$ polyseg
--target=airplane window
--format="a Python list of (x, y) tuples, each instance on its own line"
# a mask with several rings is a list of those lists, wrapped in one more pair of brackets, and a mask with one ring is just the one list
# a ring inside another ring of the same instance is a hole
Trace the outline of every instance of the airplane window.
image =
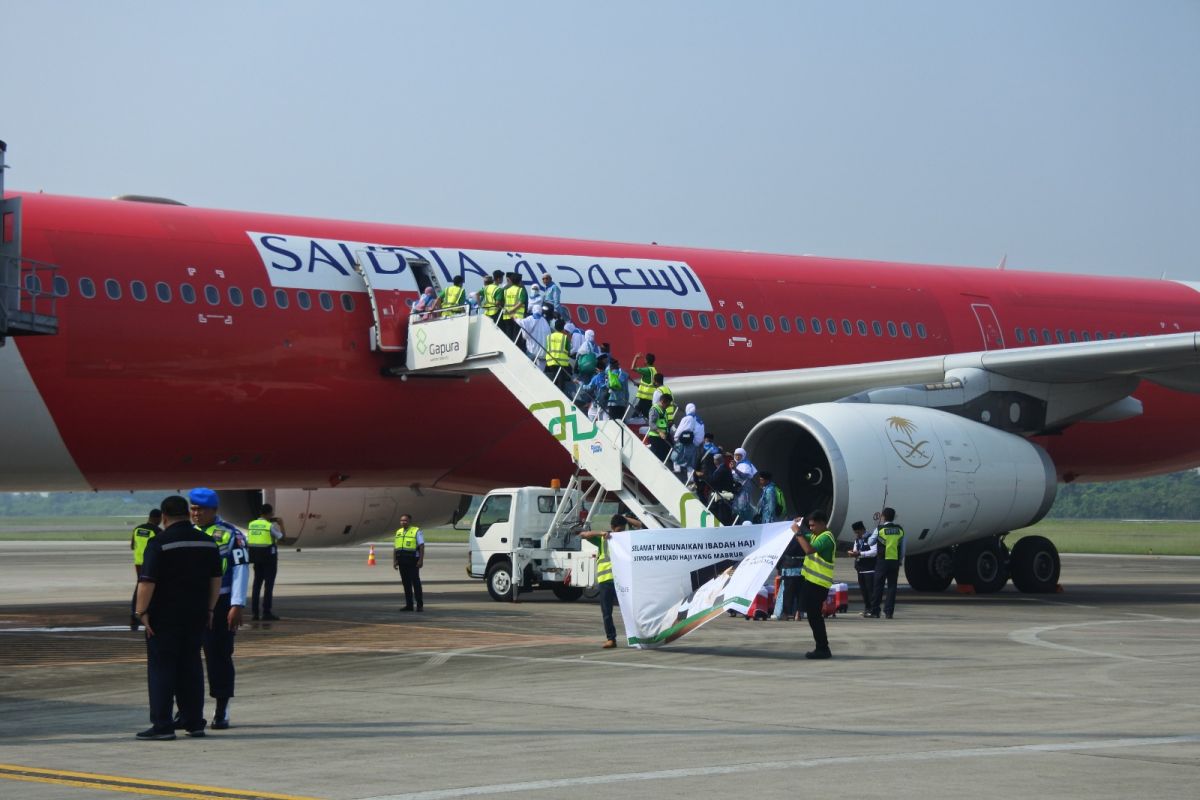
[(789, 333), (791, 328), (790, 318), (782, 315), (779, 319), (779, 325), (781, 332), (785, 333)]
[(1061, 343), (1065, 343), (1065, 338), (1062, 330), (1057, 328), (1055, 334), (1057, 342)]
[(770, 316), (764, 314), (763, 321), (763, 325), (766, 331), (773, 332), (775, 328), (774, 318)]
[(1074, 343), (1079, 341), (1077, 333), (1073, 329), (1068, 332), (1070, 341)]
[(96, 291), (94, 283), (90, 278), (80, 278), (78, 283), (80, 294), (84, 297), (90, 299), (95, 297)]
[(759, 327), (758, 319), (756, 315), (748, 315), (747, 320), (748, 327), (752, 331), (757, 331)]
[(1091, 335), (1089, 331), (1084, 330), (1082, 333), (1082, 337), (1083, 341), (1091, 341)]
[(640, 326), (642, 323), (640, 311), (636, 309), (630, 309), (630, 316), (632, 323), (636, 326)]
[(670, 310), (664, 311), (664, 317), (667, 327), (673, 328), (676, 327), (676, 318), (674, 312)]
[(204, 295), (208, 304), (214, 306), (219, 305), (220, 301), (220, 294), (218, 289), (212, 285), (206, 285), (204, 288)]
[(864, 336), (868, 335), (868, 328), (866, 322), (862, 320), (858, 320), (856, 324), (857, 329), (860, 335)]
[(53, 281), (54, 289), (54, 293), (56, 297), (64, 297), (68, 296), (69, 290), (69, 282), (63, 276), (55, 276)]
[(196, 299), (195, 289), (188, 283), (181, 283), (179, 292), (181, 299), (188, 304), (193, 304)]
[(883, 334), (882, 326), (880, 322), (876, 320), (871, 323), (873, 333), (877, 337), (881, 337)]
[(40, 294), (41, 290), (41, 282), (39, 276), (32, 274), (27, 274), (24, 282), (26, 291), (35, 294)]
[(905, 338), (912, 338), (912, 330), (911, 325), (907, 322), (903, 322), (901, 325), (901, 330)]
[(167, 303), (171, 301), (172, 297), (172, 292), (170, 286), (164, 282), (157, 282), (155, 285), (155, 293), (157, 298), (160, 302)]
[(1015, 340), (1019, 343), (1023, 343), (1025, 339), (1023, 329), (1017, 326), (1014, 330)]
[(795, 317), (795, 329), (797, 333), (802, 334), (806, 333), (806, 325), (805, 320), (801, 317)]
[(925, 327), (923, 323), (917, 323), (916, 328), (917, 335), (922, 339), (925, 339), (927, 336), (927, 332)]
[(251, 290), (251, 298), (254, 305), (259, 308), (264, 308), (267, 302), (265, 290), (256, 287)]
[(714, 317), (716, 328), (719, 330), (725, 330), (726, 326), (726, 321), (723, 314), (719, 313), (715, 313)]
[(693, 327), (693, 319), (690, 312), (684, 311), (680, 313), (682, 323), (685, 328), (690, 329)]
[(701, 328), (707, 330), (710, 324), (708, 315), (703, 313), (698, 313), (698, 320)]
[(139, 302), (142, 302), (146, 300), (148, 295), (145, 284), (139, 280), (135, 280), (130, 282), (130, 292), (134, 299)]
[(649, 325), (656, 327), (659, 325), (659, 319), (657, 311), (653, 310), (647, 310), (647, 320)]
[(342, 308), (347, 312), (353, 312), (355, 308), (355, 303), (353, 295), (347, 293), (343, 293), (340, 295)]
[(595, 313), (595, 318), (597, 323), (604, 326), (607, 322), (607, 316), (606, 311), (602, 308), (596, 308)]
[(583, 306), (578, 306), (576, 312), (580, 323), (585, 324), (589, 322), (590, 317), (587, 308)]
[(227, 291), (228, 298), (231, 305), (238, 307), (243, 306), (244, 298), (241, 288), (234, 286), (230, 286)]
[(1096, 341), (1100, 341), (1105, 338), (1103, 332), (1097, 330), (1094, 337)]
[(1030, 327), (1028, 330), (1029, 339), (1032, 344), (1039, 344), (1039, 338), (1037, 332), (1035, 328)]
[(320, 292), (318, 296), (319, 304), (324, 311), (331, 311), (333, 308), (333, 301), (331, 295), (327, 292)]
[(730, 321), (732, 329), (739, 332), (742, 328), (742, 322), (741, 318), (739, 314), (730, 314)]
[(819, 319), (815, 317), (811, 319), (811, 329), (814, 334), (821, 334), (823, 329), (822, 328), (822, 324)]
[(281, 289), (276, 289), (274, 295), (276, 306), (280, 309), (284, 309), (288, 308), (289, 302), (288, 296), (285, 290)]
[(108, 297), (113, 300), (119, 300), (122, 294), (119, 282), (114, 279), (107, 279), (104, 284), (105, 288), (105, 292)]
[(311, 298), (308, 292), (304, 290), (299, 290), (297, 293), (297, 305), (303, 310), (309, 310), (311, 307)]
[(853, 327), (848, 319), (842, 319), (842, 329), (845, 334), (849, 336), (853, 334)]
[(837, 335), (837, 326), (835, 320), (831, 318), (827, 318), (825, 322), (826, 324), (826, 330), (829, 334), (833, 335)]

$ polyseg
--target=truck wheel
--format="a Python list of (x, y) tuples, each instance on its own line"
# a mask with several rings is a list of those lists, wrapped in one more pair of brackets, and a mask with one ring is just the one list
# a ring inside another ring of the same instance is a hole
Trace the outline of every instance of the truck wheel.
[(560, 600), (567, 602), (573, 602), (579, 600), (583, 595), (583, 589), (579, 587), (559, 585), (552, 587), (553, 594)]
[(485, 580), (488, 592), (494, 601), (503, 602), (512, 600), (512, 588), (513, 584), (511, 562), (507, 559), (500, 559), (493, 563), (487, 570)]

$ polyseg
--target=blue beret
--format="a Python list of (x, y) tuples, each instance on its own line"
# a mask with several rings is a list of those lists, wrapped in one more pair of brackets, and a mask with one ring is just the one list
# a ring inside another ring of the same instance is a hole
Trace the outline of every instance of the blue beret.
[(216, 492), (207, 488), (195, 488), (189, 494), (189, 500), (192, 505), (202, 508), (210, 508), (214, 509), (218, 508), (218, 497)]

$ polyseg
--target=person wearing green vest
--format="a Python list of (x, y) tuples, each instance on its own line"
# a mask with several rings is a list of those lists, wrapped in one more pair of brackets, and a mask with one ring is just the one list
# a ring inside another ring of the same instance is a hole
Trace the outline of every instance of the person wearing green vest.
[(149, 512), (147, 521), (135, 527), (131, 534), (130, 545), (133, 555), (133, 563), (135, 571), (135, 588), (131, 602), (131, 608), (130, 631), (137, 631), (140, 625), (140, 621), (136, 613), (137, 608), (137, 581), (141, 578), (145, 549), (148, 543), (154, 536), (161, 532), (162, 511), (158, 508), (154, 508)]
[(805, 555), (801, 569), (803, 581), (802, 590), (802, 607), (807, 617), (815, 642), (815, 649), (804, 654), (809, 659), (827, 659), (832, 657), (822, 610), (822, 606), (833, 583), (836, 541), (832, 533), (827, 529), (828, 515), (821, 509), (808, 514), (809, 535), (805, 534), (800, 527), (804, 518), (798, 517), (793, 521), (791, 529)]
[(502, 294), (503, 301), (499, 323), (502, 331), (516, 342), (520, 330), (519, 321), (524, 318), (528, 296), (526, 291), (523, 287), (520, 274), (513, 272), (507, 274), (508, 283)]
[(661, 462), (665, 462), (670, 455), (672, 444), (670, 429), (670, 417), (668, 411), (670, 396), (665, 394), (660, 396), (659, 401), (651, 408), (648, 423), (649, 428), (646, 437), (646, 443), (651, 451)]
[(645, 355), (646, 366), (642, 367), (637, 366), (638, 362), (642, 357), (642, 353), (637, 353), (634, 357), (629, 370), (631, 377), (638, 380), (635, 409), (635, 413), (642, 418), (647, 418), (652, 407), (655, 389), (654, 379), (658, 372), (655, 364), (656, 358), (652, 352)]
[[(274, 516), (273, 507), (269, 504), (263, 504), (258, 518), (250, 522), (247, 527), (247, 540), (250, 562), (253, 566), (254, 575), (251, 594), (253, 620), (277, 621), (281, 618), (273, 613), (273, 591), (278, 569), (278, 551), (276, 542), (283, 538), (282, 520)], [(260, 594), (262, 599), (260, 617)]]
[(580, 534), (581, 539), (594, 539), (599, 551), (596, 567), (596, 580), (600, 592), (599, 596), (605, 635), (604, 649), (616, 648), (616, 631), (613, 619), (613, 607), (616, 602), (616, 593), (608, 547), (608, 541), (612, 533), (626, 531), (628, 521), (620, 514), (614, 514), (610, 520), (610, 531), (587, 531)]
[(495, 323), (498, 319), (502, 303), (502, 289), (498, 283), (500, 273), (497, 271), (495, 276), (489, 275), (484, 275), (484, 285), (480, 295), (481, 308), (484, 314)]
[[(879, 619), (882, 603), (884, 616), (888, 619), (893, 619), (899, 570), (905, 556), (905, 533), (902, 527), (895, 523), (896, 511), (889, 507), (881, 511), (881, 523), (876, 530), (877, 544), (877, 551), (875, 567), (873, 600), (870, 616)], [(886, 603), (884, 603), (884, 586), (885, 580), (887, 585)]]
[(414, 611), (414, 599), (416, 612), (423, 612), (423, 594), (419, 571), (423, 565), (425, 542), (420, 528), (412, 524), (411, 515), (403, 513), (400, 518), (400, 527), (394, 534), (394, 568), (399, 571), (405, 593), (406, 605), (400, 610), (408, 612)]
[(565, 322), (561, 319), (555, 319), (554, 324), (554, 331), (546, 337), (545, 370), (546, 375), (553, 380), (557, 388), (565, 393), (571, 381), (571, 371), (570, 350), (571, 336), (565, 332)]
[(454, 316), (464, 313), (464, 307), (466, 303), (466, 293), (463, 287), (464, 280), (462, 274), (454, 277), (452, 281), (439, 295), (434, 307), (440, 309), (442, 317)]

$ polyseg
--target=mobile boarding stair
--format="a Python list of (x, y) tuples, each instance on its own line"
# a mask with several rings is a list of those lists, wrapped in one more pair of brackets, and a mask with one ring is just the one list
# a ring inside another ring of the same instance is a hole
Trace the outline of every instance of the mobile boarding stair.
[(410, 317), (406, 350), (407, 368), (410, 372), (457, 373), (486, 369), (513, 395), (570, 454), (578, 470), (571, 484), (587, 493), (587, 487), (598, 485), (622, 501), (646, 528), (681, 527), (716, 527), (720, 523), (668, 466), (664, 465), (629, 427), (620, 420), (591, 421), (555, 385), (531, 359), (522, 345), (512, 341), (485, 314), (459, 314), (421, 319), (415, 314)]

